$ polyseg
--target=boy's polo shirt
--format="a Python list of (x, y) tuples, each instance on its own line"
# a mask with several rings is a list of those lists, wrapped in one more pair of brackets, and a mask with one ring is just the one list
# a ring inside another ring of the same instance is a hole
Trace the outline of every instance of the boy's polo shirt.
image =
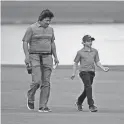
[(87, 50), (83, 48), (84, 49), (79, 50), (77, 53), (76, 58), (75, 56), (74, 62), (78, 63), (79, 61), (80, 63), (79, 71), (95, 71), (95, 62), (96, 64), (99, 60), (99, 58), (98, 51), (95, 49), (93, 48), (92, 47), (90, 51)]
[(30, 42), (29, 43), (29, 52), (32, 53), (32, 52), (35, 53), (40, 53), (45, 52), (46, 54), (46, 52), (50, 53), (51, 51), (51, 42), (55, 40), (53, 28), (49, 26), (46, 28), (43, 27), (37, 22), (29, 26), (23, 38), (24, 43), (26, 41)]

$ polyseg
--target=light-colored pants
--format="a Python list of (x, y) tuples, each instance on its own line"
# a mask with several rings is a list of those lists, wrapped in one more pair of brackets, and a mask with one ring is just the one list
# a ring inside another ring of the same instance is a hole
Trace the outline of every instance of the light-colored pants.
[[(37, 89), (40, 88), (40, 93), (39, 108), (42, 107), (47, 107), (47, 103), (49, 98), (50, 92), (50, 79), (52, 71), (52, 68), (51, 67), (46, 65), (44, 62), (44, 58), (42, 58), (43, 64), (41, 61), (41, 56), (40, 56), (37, 54), (31, 54), (30, 56), (30, 60), (32, 67), (32, 82), (30, 86), (30, 88), (28, 92), (28, 98), (30, 101), (34, 101), (35, 99), (35, 94)], [(52, 63), (48, 64), (50, 65), (51, 64), (52, 66)], [(50, 58), (47, 59), (50, 60)], [(46, 60), (46, 57), (45, 58)]]

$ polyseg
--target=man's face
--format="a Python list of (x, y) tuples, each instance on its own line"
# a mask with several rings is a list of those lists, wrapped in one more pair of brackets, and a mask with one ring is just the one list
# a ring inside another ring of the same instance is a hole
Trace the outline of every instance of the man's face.
[(47, 27), (48, 27), (49, 23), (50, 25), (51, 19), (48, 17), (45, 18), (41, 21), (44, 26)]

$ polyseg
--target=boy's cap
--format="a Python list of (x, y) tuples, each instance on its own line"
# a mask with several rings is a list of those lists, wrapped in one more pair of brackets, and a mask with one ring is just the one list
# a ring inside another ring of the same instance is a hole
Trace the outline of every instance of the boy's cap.
[(90, 40), (94, 41), (96, 39), (94, 38), (89, 35), (85, 35), (82, 40), (85, 42), (86, 41)]

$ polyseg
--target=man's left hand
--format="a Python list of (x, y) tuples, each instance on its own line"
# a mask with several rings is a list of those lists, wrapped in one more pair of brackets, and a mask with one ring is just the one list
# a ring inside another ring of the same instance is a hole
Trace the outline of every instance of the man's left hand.
[(58, 65), (59, 63), (59, 62), (58, 58), (54, 58), (55, 65)]

